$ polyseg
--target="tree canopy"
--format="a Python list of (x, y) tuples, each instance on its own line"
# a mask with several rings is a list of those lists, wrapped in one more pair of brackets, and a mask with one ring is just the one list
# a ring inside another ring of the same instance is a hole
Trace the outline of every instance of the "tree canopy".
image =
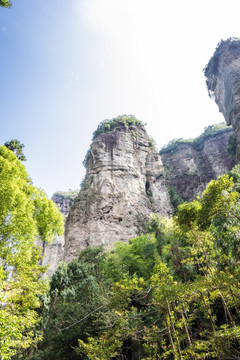
[(61, 232), (61, 221), (55, 207), (46, 197), (43, 192), (33, 187), (23, 165), (12, 152), (3, 146), (0, 150), (0, 281), (0, 352), (3, 360), (46, 360), (50, 359), (73, 360), (114, 360), (119, 359), (164, 360), (236, 360), (240, 358), (239, 344), (240, 332), (240, 272), (239, 268), (240, 214), (240, 166), (210, 182), (202, 195), (191, 202), (179, 205), (175, 216), (171, 219), (164, 219), (154, 213), (146, 227), (145, 233), (125, 243), (118, 243), (103, 253), (103, 248), (87, 248), (79, 254), (78, 258), (67, 264), (63, 262), (52, 277), (49, 286), (39, 276), (43, 268), (39, 265), (40, 253), (35, 241), (38, 236), (50, 242), (55, 232)]
[(0, 6), (3, 7), (10, 8), (12, 6), (12, 2), (8, 0), (0, 0)]
[(112, 359), (173, 360), (211, 360), (235, 360), (239, 359), (240, 314), (239, 269), (240, 200), (239, 196), (240, 182), (240, 167), (238, 166), (228, 175), (224, 175), (209, 184), (202, 196), (190, 203), (180, 205), (176, 216), (170, 221), (155, 214), (151, 218), (144, 234), (126, 243), (118, 243), (104, 254), (100, 248), (87, 249), (80, 253), (79, 257), (67, 265), (63, 263), (52, 278), (50, 291), (44, 304), (42, 316), (43, 339), (32, 353), (24, 352), (33, 360), (43, 360), (53, 358), (64, 360), (108, 360)]
[(19, 140), (15, 139), (12, 139), (12, 140), (5, 142), (4, 145), (6, 147), (10, 150), (14, 152), (18, 159), (22, 161), (26, 161), (26, 158), (24, 154), (23, 153), (24, 144), (21, 144)]
[(3, 360), (10, 359), (20, 348), (24, 348), (30, 345), (38, 339), (38, 335), (32, 331), (39, 319), (36, 309), (40, 306), (39, 296), (46, 291), (46, 285), (43, 279), (38, 278), (45, 269), (38, 264), (41, 257), (41, 250), (37, 245), (37, 240), (40, 238), (45, 241), (51, 242), (55, 233), (60, 234), (63, 232), (63, 219), (56, 206), (51, 200), (49, 200), (43, 191), (36, 188), (32, 185), (24, 166), (14, 153), (4, 146), (0, 146), (0, 277), (1, 281), (0, 290), (0, 353)]

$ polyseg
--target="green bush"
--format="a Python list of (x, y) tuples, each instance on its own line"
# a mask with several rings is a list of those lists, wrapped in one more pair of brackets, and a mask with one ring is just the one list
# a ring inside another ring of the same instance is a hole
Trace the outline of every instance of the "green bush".
[(73, 201), (77, 196), (79, 192), (79, 190), (71, 190), (71, 189), (68, 191), (59, 191), (54, 193), (53, 196), (56, 196), (61, 197), (65, 199), (68, 199)]
[(145, 127), (143, 126), (147, 124), (145, 124), (139, 120), (133, 115), (121, 115), (117, 117), (112, 119), (107, 119), (101, 122), (96, 130), (93, 134), (93, 136), (92, 140), (94, 140), (98, 135), (102, 133), (106, 133), (116, 129), (117, 126), (121, 125), (129, 127), (133, 125), (137, 125), (141, 127)]
[(231, 157), (234, 157), (236, 153), (237, 141), (236, 136), (237, 135), (234, 134), (230, 135), (227, 148), (227, 151)]
[(168, 190), (170, 198), (171, 203), (175, 210), (176, 210), (177, 207), (184, 202), (181, 196), (172, 185), (169, 185), (168, 188)]
[(179, 139), (175, 139), (171, 141), (160, 150), (160, 155), (176, 151), (176, 150), (180, 144), (188, 144), (192, 145), (195, 150), (200, 151), (203, 149), (204, 143), (208, 138), (217, 136), (222, 133), (232, 131), (232, 128), (227, 126), (225, 123), (218, 123), (220, 124), (210, 125), (204, 129), (204, 131), (201, 135), (194, 139), (188, 139), (186, 140), (181, 138)]

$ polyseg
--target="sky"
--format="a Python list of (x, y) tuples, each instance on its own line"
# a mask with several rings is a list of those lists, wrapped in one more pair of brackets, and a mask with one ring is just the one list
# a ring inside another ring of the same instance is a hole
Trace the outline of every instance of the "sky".
[(92, 134), (101, 121), (123, 114), (132, 114), (145, 123), (147, 132), (155, 139), (159, 149), (173, 139), (180, 138), (193, 138), (201, 134), (208, 125), (225, 121), (214, 101), (209, 98), (205, 83), (203, 69), (213, 54), (218, 42), (229, 37), (240, 37), (240, 24), (239, 20), (240, 4), (239, 0), (203, 0), (199, 1), (185, 0), (67, 0), (20, 0), (13, 0), (13, 5), (11, 9), (0, 8), (0, 145), (11, 139), (17, 139), (25, 145), (24, 152), (27, 158), (26, 168), (35, 185), (45, 190), (50, 198), (54, 192), (78, 188), (85, 175), (85, 171), (82, 162), (91, 143)]

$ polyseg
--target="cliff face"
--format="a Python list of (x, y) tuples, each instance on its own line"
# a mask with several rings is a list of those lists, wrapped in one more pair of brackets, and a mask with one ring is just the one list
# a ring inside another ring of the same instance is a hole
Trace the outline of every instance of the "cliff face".
[(62, 192), (58, 192), (54, 193), (51, 199), (53, 200), (58, 207), (60, 211), (64, 216), (66, 218), (75, 199), (78, 193), (77, 189), (76, 191)]
[(141, 231), (146, 220), (153, 211), (164, 216), (171, 214), (171, 209), (168, 191), (165, 183), (164, 170), (160, 157), (151, 145), (151, 141), (142, 125), (125, 125), (121, 122), (113, 131), (100, 133), (92, 143), (86, 163), (86, 177), (79, 194), (69, 214), (66, 224), (64, 257), (68, 262), (77, 255), (78, 251), (88, 246), (95, 246), (100, 245), (109, 246), (118, 241), (125, 241), (138, 235)]
[(39, 246), (42, 247), (42, 254), (43, 258), (41, 262), (41, 265), (45, 266), (49, 266), (45, 274), (49, 277), (53, 275), (57, 268), (59, 264), (59, 262), (63, 260), (63, 255), (64, 243), (65, 243), (63, 234), (62, 236), (55, 235), (54, 239), (53, 240), (50, 244), (43, 241), (42, 240), (40, 244), (39, 242)]
[(227, 149), (229, 138), (232, 133), (232, 129), (227, 129), (207, 138), (202, 141), (201, 147), (194, 146), (194, 143), (180, 142), (171, 150), (162, 153), (161, 156), (163, 163), (167, 173), (168, 184), (174, 187), (174, 188), (184, 201), (191, 201), (205, 189), (208, 182), (231, 170), (234, 165), (234, 159), (229, 156)]
[[(42, 264), (44, 266), (48, 265), (49, 266), (46, 272), (46, 276), (51, 276), (56, 270), (60, 261), (63, 260), (63, 252), (65, 240), (64, 241), (64, 236), (55, 236), (55, 237), (51, 244), (41, 241), (41, 244), (39, 244), (42, 248), (42, 253), (43, 257)], [(58, 192), (53, 195), (52, 199), (56, 204), (59, 208), (59, 209), (66, 219), (74, 200), (78, 192), (76, 191), (70, 191), (68, 192)]]
[(230, 170), (234, 165), (234, 159), (230, 157), (227, 151), (228, 141), (233, 131), (222, 124), (208, 127), (203, 134), (196, 139), (189, 141), (180, 140), (171, 143), (169, 147), (162, 149), (161, 156), (157, 153), (143, 126), (139, 123), (127, 123), (123, 122), (115, 123), (114, 128), (108, 128), (95, 134), (86, 161), (86, 176), (79, 193), (75, 191), (69, 193), (57, 192), (52, 198), (66, 217), (65, 236), (55, 238), (52, 244), (43, 244), (43, 265), (50, 264), (47, 275), (52, 275), (61, 260), (70, 261), (77, 256), (79, 251), (89, 246), (105, 245), (105, 247), (113, 245), (116, 241), (126, 241), (138, 235), (144, 230), (144, 226), (151, 213), (158, 213), (163, 216), (171, 215), (172, 211), (168, 190), (170, 184), (185, 201), (189, 201), (201, 194), (209, 181)]
[(207, 86), (210, 94), (214, 99), (219, 108), (219, 110), (224, 116), (227, 125), (232, 125), (234, 132), (234, 138), (236, 146), (236, 161), (240, 162), (240, 80), (240, 39), (230, 39), (222, 42), (218, 45), (214, 54), (205, 69), (205, 75), (207, 79)]

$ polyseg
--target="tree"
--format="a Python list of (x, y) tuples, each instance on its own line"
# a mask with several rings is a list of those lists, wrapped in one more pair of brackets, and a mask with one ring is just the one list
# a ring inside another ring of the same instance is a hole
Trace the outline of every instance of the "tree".
[(8, 0), (0, 0), (0, 6), (3, 7), (10, 8), (12, 6), (12, 2)]
[(125, 243), (117, 243), (103, 255), (100, 248), (85, 249), (71, 264), (62, 264), (52, 278), (49, 294), (44, 299), (42, 324), (43, 328), (43, 339), (34, 352), (27, 350), (27, 356), (16, 358), (20, 360), (71, 359), (108, 360), (112, 359), (179, 360), (224, 360), (240, 360), (240, 269), (239, 265), (240, 211), (240, 167), (233, 169), (230, 176), (224, 175), (209, 184), (201, 197), (188, 204), (179, 205), (177, 214), (172, 221), (163, 220), (157, 215), (152, 215), (147, 228), (148, 235), (142, 235)]
[[(105, 298), (107, 291), (103, 288), (99, 267), (102, 257), (102, 248), (87, 248), (80, 253), (79, 257), (68, 264), (62, 262), (52, 277), (49, 290), (45, 296), (42, 311), (41, 327), (43, 331), (43, 340), (38, 344), (38, 348), (34, 351), (30, 350), (31, 359), (38, 360), (52, 359), (71, 360), (80, 359), (76, 353), (74, 348), (78, 346), (78, 337), (86, 342), (87, 336), (94, 336), (99, 332), (103, 325), (102, 314), (106, 312), (105, 305)], [(29, 357), (25, 354), (24, 359)]]
[(114, 281), (119, 281), (124, 275), (128, 276), (132, 276), (135, 274), (146, 279), (150, 279), (154, 267), (159, 256), (157, 249), (157, 245), (156, 238), (151, 235), (141, 235), (141, 236), (134, 238), (130, 240), (126, 243), (119, 242), (115, 244), (113, 252), (109, 252), (106, 256), (106, 260), (103, 267), (107, 277)]
[(15, 139), (12, 139), (12, 140), (5, 142), (4, 145), (6, 147), (10, 150), (14, 152), (18, 159), (22, 161), (26, 161), (26, 158), (24, 154), (23, 153), (24, 144), (21, 144), (19, 140)]
[(36, 244), (38, 238), (50, 242), (53, 238), (55, 232), (60, 235), (63, 231), (63, 218), (56, 206), (52, 201), (47, 198), (43, 191), (36, 188), (32, 185), (25, 168), (15, 154), (4, 146), (0, 146), (0, 278), (1, 282), (0, 291), (0, 348), (1, 360), (6, 360), (11, 358), (20, 349), (26, 348), (38, 340), (40, 335), (34, 332), (34, 327), (40, 319), (36, 311), (40, 305), (39, 296), (46, 291), (46, 282), (39, 276), (45, 269), (38, 264), (41, 257), (41, 250)]

